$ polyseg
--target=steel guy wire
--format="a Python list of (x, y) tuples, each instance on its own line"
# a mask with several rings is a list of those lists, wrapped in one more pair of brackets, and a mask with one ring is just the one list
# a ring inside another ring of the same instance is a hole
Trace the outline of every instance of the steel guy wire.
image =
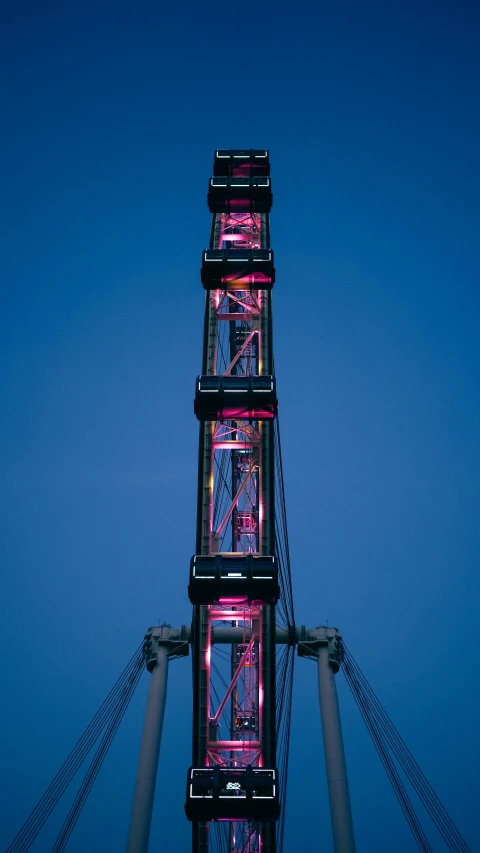
[(456, 827), (397, 730), (360, 669), (347, 649), (345, 647), (345, 663), (352, 671), (361, 687), (365, 692), (372, 707), (372, 711), (381, 726), (392, 749), (408, 778), (448, 846), (453, 845), (454, 853), (470, 853), (469, 848)]
[(61, 853), (65, 848), (71, 835), (107, 754), (116, 733), (126, 711), (134, 692), (143, 671), (143, 661), (140, 661), (136, 670), (132, 675), (128, 688), (121, 700), (96, 752), (85, 777), (66, 818), (51, 853)]
[(378, 731), (367, 711), (362, 695), (358, 693), (350, 679), (349, 675), (346, 670), (345, 674), (355, 700), (366, 725), (375, 747), (396, 795), (419, 849), (425, 853), (431, 853), (431, 848), (421, 826), (412, 804), (390, 756)]
[(9, 847), (6, 853), (18, 853), (29, 848), (72, 780), (106, 724), (111, 714), (114, 710), (131, 674), (134, 670), (138, 660), (143, 661), (143, 641), (96, 713), (80, 738), (16, 836)]

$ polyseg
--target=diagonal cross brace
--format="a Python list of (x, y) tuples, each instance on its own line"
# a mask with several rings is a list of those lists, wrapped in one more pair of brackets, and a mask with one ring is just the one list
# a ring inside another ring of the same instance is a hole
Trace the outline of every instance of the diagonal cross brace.
[(229, 365), (225, 371), (224, 376), (230, 375), (231, 371), (237, 362), (243, 354), (247, 347), (253, 339), (254, 335), (258, 333), (258, 329), (254, 329), (253, 331), (249, 333), (242, 345)]
[(245, 661), (253, 646), (255, 639), (253, 635), (238, 665), (231, 682), (219, 707), (215, 715), (210, 722), (217, 723), (235, 686), (237, 682)]
[(244, 479), (240, 485), (234, 498), (214, 536), (214, 537), (219, 538), (223, 532), (234, 509), (238, 501), (254, 471), (258, 467), (258, 463), (254, 462), (250, 467)]

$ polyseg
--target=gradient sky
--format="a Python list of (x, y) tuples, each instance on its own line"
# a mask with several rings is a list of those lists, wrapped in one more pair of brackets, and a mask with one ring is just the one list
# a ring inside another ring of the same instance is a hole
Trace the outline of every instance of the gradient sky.
[[(195, 539), (197, 428), (192, 409), (194, 378), (200, 368), (203, 303), (198, 267), (211, 227), (205, 196), (214, 147), (268, 147), (271, 153), (274, 202), (271, 221), (277, 271), (274, 293), (274, 334), (297, 623), (336, 625), (419, 762), (473, 849), (480, 844), (478, 817), (479, 713), (478, 660), (479, 362), (479, 10), (474, 2), (263, 3), (29, 2), (18, 1), (1, 9), (2, 285), (1, 531), (3, 678), (0, 727), (3, 766), (1, 844), (7, 846), (152, 623), (188, 623), (187, 574)], [(314, 664), (299, 659), (296, 672), (285, 853), (332, 850)], [(338, 678), (358, 853), (408, 853), (416, 848), (341, 674)], [(67, 850), (71, 853), (118, 853), (125, 842), (148, 676), (144, 677)], [(190, 660), (172, 663), (151, 850), (188, 851), (191, 834), (183, 813), (185, 774), (190, 761), (191, 707)], [(48, 852), (69, 803), (65, 802), (31, 850)], [(435, 851), (445, 849), (426, 822)]]

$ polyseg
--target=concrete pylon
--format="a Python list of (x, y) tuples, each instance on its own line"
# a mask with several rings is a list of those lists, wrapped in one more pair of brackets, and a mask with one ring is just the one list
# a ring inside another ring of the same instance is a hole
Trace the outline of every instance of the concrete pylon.
[(334, 853), (355, 853), (355, 844), (352, 815), (338, 700), (334, 676), (338, 672), (342, 654), (341, 637), (336, 628), (320, 627), (312, 630), (308, 629), (298, 641), (298, 652), (300, 656), (316, 658), (317, 662), (320, 706), (332, 828)]
[(126, 853), (148, 853), (148, 849), (161, 740), (166, 700), (169, 657), (189, 655), (188, 643), (177, 630), (167, 626), (150, 629), (145, 638), (145, 647), (147, 662), (147, 667), (151, 674), (151, 679), (148, 693), (133, 800)]

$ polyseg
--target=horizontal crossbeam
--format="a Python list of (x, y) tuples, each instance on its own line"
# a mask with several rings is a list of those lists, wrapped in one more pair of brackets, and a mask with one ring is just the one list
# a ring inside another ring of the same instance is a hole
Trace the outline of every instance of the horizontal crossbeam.
[[(276, 626), (276, 644), (305, 645), (311, 644), (312, 648), (319, 645), (328, 644), (331, 639), (337, 632), (335, 628), (323, 628), (308, 629), (304, 626), (296, 626), (291, 630)], [(252, 628), (240, 626), (237, 627), (219, 626), (212, 625), (210, 632), (210, 641), (212, 645), (227, 645), (249, 643), (252, 637)], [(191, 643), (191, 626), (184, 625), (177, 629), (169, 628), (169, 635), (172, 640), (176, 639)], [(242, 619), (242, 611), (231, 611), (220, 610), (216, 617), (216, 612), (213, 608), (209, 615), (214, 618), (233, 618)], [(309, 654), (314, 655), (315, 649)], [(153, 632), (159, 630), (151, 628)]]

